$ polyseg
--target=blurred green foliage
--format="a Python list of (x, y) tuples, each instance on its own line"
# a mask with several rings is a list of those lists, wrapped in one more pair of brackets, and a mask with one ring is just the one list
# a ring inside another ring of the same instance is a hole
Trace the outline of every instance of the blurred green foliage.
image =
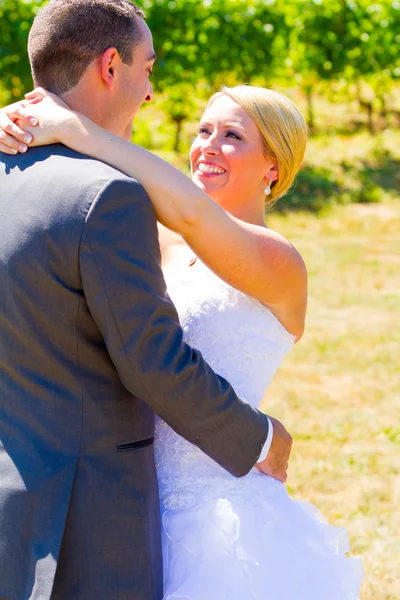
[[(269, 84), (276, 80), (301, 86), (306, 90), (314, 87), (316, 83), (342, 80), (350, 84), (363, 80), (377, 83), (377, 91), (384, 80), (386, 91), (395, 79), (400, 79), (400, 0), (394, 0), (258, 0), (138, 0), (147, 15), (147, 21), (153, 33), (158, 59), (156, 69), (156, 85), (160, 91), (169, 91), (178, 84), (182, 98), (189, 99), (194, 85), (205, 93), (224, 82), (233, 83), (239, 82)], [(13, 98), (31, 85), (26, 49), (28, 32), (34, 16), (45, 0), (0, 0), (0, 84)]]
[[(232, 85), (243, 83), (300, 90), (306, 101), (305, 108), (312, 133), (322, 130), (314, 98), (326, 97), (347, 105), (358, 106), (358, 113), (367, 115), (358, 122), (366, 122), (371, 133), (375, 134), (389, 124), (399, 125), (400, 110), (393, 100), (392, 90), (400, 81), (400, 0), (136, 0), (146, 13), (148, 23), (152, 31), (158, 59), (155, 66), (153, 83), (158, 97), (157, 107), (162, 113), (158, 138), (162, 140), (162, 149), (175, 154), (187, 150), (185, 121), (192, 121), (207, 98), (223, 84)], [(29, 29), (36, 12), (47, 0), (0, 0), (0, 105), (19, 98), (32, 84), (26, 48)], [(328, 168), (311, 167), (300, 175), (299, 184), (307, 195), (313, 187), (317, 199), (339, 194), (346, 201), (341, 183), (333, 179)], [(140, 142), (154, 149), (161, 149), (154, 141), (154, 123), (143, 121), (138, 131)], [(368, 171), (368, 183), (359, 194), (359, 200), (369, 202), (379, 195)], [(293, 204), (303, 205), (306, 200), (294, 192), (292, 196)]]
[(32, 88), (32, 81), (27, 52), (27, 44), (29, 31), (34, 17), (42, 4), (44, 0), (0, 0), (0, 101), (5, 103), (15, 99), (19, 99), (23, 93)]

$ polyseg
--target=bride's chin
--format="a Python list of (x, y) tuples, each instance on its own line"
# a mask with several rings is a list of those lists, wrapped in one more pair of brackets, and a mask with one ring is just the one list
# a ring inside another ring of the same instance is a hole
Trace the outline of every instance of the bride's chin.
[(192, 180), (196, 185), (198, 187), (203, 191), (207, 193), (207, 187), (195, 174), (192, 176)]
[(218, 187), (218, 183), (216, 186), (216, 182), (215, 179), (198, 176), (195, 173), (192, 178), (193, 182), (200, 188), (208, 194), (210, 194), (212, 190), (216, 189)]
[(205, 193), (215, 202), (220, 205), (223, 205), (223, 197), (226, 196), (226, 190), (224, 187), (224, 193), (221, 194), (221, 190), (220, 186), (212, 185), (216, 183), (212, 179), (205, 181), (196, 176), (196, 172), (192, 177), (192, 181)]

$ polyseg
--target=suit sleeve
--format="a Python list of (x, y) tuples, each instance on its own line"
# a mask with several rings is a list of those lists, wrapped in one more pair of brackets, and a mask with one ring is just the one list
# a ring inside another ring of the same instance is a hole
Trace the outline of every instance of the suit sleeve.
[(87, 215), (83, 230), (80, 249), (80, 266), (85, 296), (90, 310), (103, 336), (112, 360), (125, 387), (134, 395), (142, 399), (179, 434), (198, 447), (233, 475), (239, 477), (245, 475), (256, 463), (268, 435), (268, 422), (265, 416), (249, 404), (239, 399), (228, 382), (214, 373), (198, 351), (184, 343), (177, 313), (167, 294), (165, 283), (160, 266), (160, 253), (155, 213), (147, 193), (136, 181), (122, 177), (108, 182), (97, 195)]

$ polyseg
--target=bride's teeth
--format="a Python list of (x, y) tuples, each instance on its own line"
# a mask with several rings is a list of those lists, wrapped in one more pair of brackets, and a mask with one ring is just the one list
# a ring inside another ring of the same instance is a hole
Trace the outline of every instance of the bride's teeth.
[(210, 165), (204, 164), (200, 164), (199, 166), (199, 170), (203, 173), (207, 174), (211, 173), (216, 174), (222, 174), (226, 171), (225, 170), (219, 167), (215, 167)]

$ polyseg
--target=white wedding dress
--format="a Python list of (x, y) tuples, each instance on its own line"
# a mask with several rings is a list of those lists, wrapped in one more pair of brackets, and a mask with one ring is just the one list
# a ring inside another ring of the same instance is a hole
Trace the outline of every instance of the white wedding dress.
[[(349, 550), (346, 531), (327, 524), (314, 507), (291, 499), (282, 483), (261, 474), (255, 468), (241, 480), (233, 477), (197, 448), (176, 434), (164, 421), (156, 420), (155, 453), (160, 492), (164, 571), (164, 600), (357, 600), (362, 577), (361, 560), (344, 555)], [(291, 349), (294, 339), (266, 307), (220, 280), (198, 259), (192, 267), (168, 269), (165, 275), (169, 293), (178, 311), (186, 342), (199, 349), (212, 368), (232, 384), (239, 396), (257, 406), (286, 353)]]

